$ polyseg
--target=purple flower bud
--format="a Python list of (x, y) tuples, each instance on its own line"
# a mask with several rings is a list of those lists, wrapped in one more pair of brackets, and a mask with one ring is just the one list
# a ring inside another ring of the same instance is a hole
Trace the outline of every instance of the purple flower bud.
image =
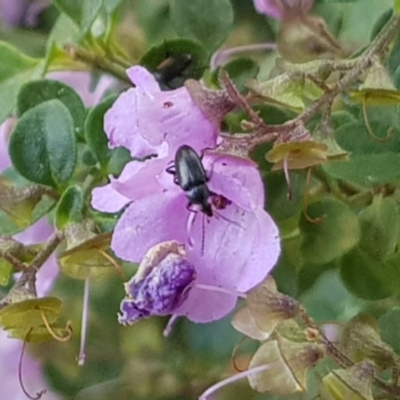
[(132, 324), (143, 318), (155, 315), (166, 315), (173, 314), (176, 309), (186, 300), (196, 278), (196, 272), (194, 266), (182, 256), (174, 253), (170, 253), (162, 260), (158, 266), (151, 268), (145, 276), (138, 279), (136, 274), (131, 280), (125, 284), (125, 289), (129, 297), (123, 300), (121, 304), (121, 314), (118, 321), (122, 324)]

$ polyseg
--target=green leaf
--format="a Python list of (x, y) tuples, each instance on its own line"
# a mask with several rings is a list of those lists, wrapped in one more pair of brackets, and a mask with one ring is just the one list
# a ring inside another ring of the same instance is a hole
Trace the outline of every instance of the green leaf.
[(394, 9), (397, 14), (399, 14), (400, 12), (400, 0), (394, 0)]
[(393, 14), (393, 10), (391, 9), (387, 9), (378, 17), (373, 26), (371, 31), (370, 40), (371, 41), (378, 35), (389, 20)]
[(297, 113), (303, 112), (309, 103), (318, 99), (323, 95), (322, 89), (303, 75), (300, 75), (294, 79), (293, 74), (286, 72), (266, 81), (262, 82), (255, 80), (249, 80), (246, 85), (269, 104), (276, 105)]
[(104, 131), (104, 117), (106, 112), (110, 109), (117, 97), (116, 95), (108, 98), (91, 110), (88, 114), (85, 123), (85, 137), (86, 141), (100, 165), (105, 166), (107, 165), (111, 155), (111, 151), (108, 146), (108, 139)]
[(393, 75), (393, 82), (397, 90), (399, 90), (400, 88), (400, 65), (395, 71)]
[(317, 280), (327, 271), (337, 268), (338, 264), (338, 260), (325, 264), (304, 264), (298, 271), (298, 290), (300, 294), (306, 292), (312, 288)]
[(23, 84), (31, 79), (39, 78), (43, 74), (44, 68), (44, 63), (42, 60), (29, 57), (21, 53), (15, 48), (5, 43), (0, 41), (0, 123), (2, 123), (11, 113), (15, 106), (18, 92)]
[[(54, 337), (50, 333), (46, 326), (37, 326), (29, 328), (25, 327), (12, 328), (9, 330), (7, 332), (9, 338), (14, 338), (24, 340), (28, 343), (39, 343), (54, 340)], [(60, 338), (65, 338), (70, 335), (70, 331), (63, 327), (59, 327), (52, 325), (51, 327), (52, 333), (57, 335)]]
[(353, 114), (352, 114), (348, 111), (342, 110), (341, 110), (334, 112), (332, 115), (332, 124), (335, 130), (337, 130), (341, 127), (347, 124), (357, 122), (357, 120)]
[(368, 187), (392, 182), (400, 178), (400, 154), (389, 153), (387, 154), (359, 155), (353, 155), (349, 161), (345, 161), (333, 162), (324, 166), (323, 167), (327, 173), (337, 178), (349, 181)]
[[(291, 187), (292, 195), (290, 201), (288, 197), (288, 186), (284, 174), (280, 171), (275, 171), (266, 173), (264, 177), (268, 205), (268, 210), (276, 220), (282, 220), (291, 217), (300, 211), (303, 198), (306, 181), (305, 174), (297, 173), (291, 173)], [(268, 190), (268, 188), (273, 188), (273, 190)]]
[(77, 186), (71, 186), (66, 189), (62, 195), (61, 199), (57, 205), (55, 212), (55, 224), (57, 228), (61, 230), (65, 228), (66, 226), (72, 222), (81, 222), (83, 218), (82, 212), (84, 205), (83, 194), (81, 188)]
[(208, 0), (206, 4), (203, 0), (170, 0), (171, 16), (174, 26), (178, 34), (183, 37), (190, 37), (199, 40), (206, 48), (210, 53), (217, 48), (226, 38), (230, 32), (233, 26), (233, 10), (229, 0)]
[(166, 40), (160, 45), (152, 47), (140, 60), (140, 64), (144, 66), (154, 74), (162, 89), (168, 90), (183, 86), (185, 80), (190, 78), (195, 79), (200, 79), (208, 65), (207, 58), (207, 53), (203, 46), (196, 41), (184, 39), (173, 39), (171, 40)]
[(381, 335), (382, 339), (392, 347), (394, 351), (398, 354), (400, 353), (400, 308), (396, 307), (386, 313), (380, 317), (378, 321)]
[[(242, 57), (243, 58), (237, 58), (227, 63), (223, 68), (227, 71), (229, 76), (233, 81), (237, 89), (242, 93), (247, 92), (248, 90), (246, 84), (249, 79), (255, 79), (259, 72), (259, 66), (256, 62), (251, 59)], [(218, 77), (220, 69), (218, 68), (213, 74), (213, 83), (218, 84)]]
[(47, 45), (47, 50), (50, 51), (55, 44), (61, 48), (68, 44), (78, 44), (80, 41), (80, 36), (78, 28), (74, 22), (65, 14), (61, 14), (57, 19), (52, 29), (48, 38)]
[(20, 119), (10, 139), (9, 152), (14, 165), (20, 174), (30, 181), (49, 186), (58, 187), (66, 183), (73, 173), (76, 162), (76, 147), (73, 122), (71, 115), (66, 107), (58, 100), (54, 99), (38, 105), (25, 113)]
[(0, 285), (3, 286), (9, 285), (7, 284), (9, 283), (13, 270), (13, 268), (11, 264), (4, 259), (0, 259)]
[(5, 329), (20, 328), (28, 327), (29, 328), (43, 325), (43, 321), (42, 314), (44, 314), (49, 324), (54, 323), (57, 319), (62, 306), (61, 300), (55, 297), (46, 297), (39, 299), (26, 300), (9, 305), (0, 310), (0, 323)]
[(358, 219), (355, 213), (350, 210), (346, 205), (336, 200), (327, 198), (311, 204), (307, 210), (309, 217), (316, 220), (315, 222), (310, 221), (302, 214), (299, 225), (301, 233), (301, 249), (305, 262), (312, 264), (326, 264), (340, 257), (354, 247), (357, 243), (360, 235), (359, 228)]
[(353, 296), (345, 287), (336, 270), (329, 270), (322, 275), (308, 291), (301, 296), (301, 303), (306, 308), (308, 313), (313, 316), (316, 320), (323, 321), (347, 321), (349, 318), (349, 309), (352, 315), (360, 312), (363, 307), (365, 308), (365, 303)]
[(360, 249), (373, 259), (379, 261), (384, 261), (395, 251), (399, 234), (399, 226), (400, 222), (399, 213), (396, 201), (392, 198), (388, 197), (384, 198), (379, 195), (374, 197), (373, 202), (370, 206), (361, 211), (359, 215), (359, 219), (361, 231), (361, 235), (359, 245)]
[(387, 60), (388, 72), (389, 70), (390, 75), (393, 75), (397, 69), (399, 65), (398, 60), (400, 56), (400, 36), (398, 35), (397, 35), (390, 52), (390, 54)]
[(40, 104), (49, 100), (56, 99), (60, 100), (68, 109), (74, 121), (75, 131), (76, 135), (81, 135), (85, 117), (85, 107), (81, 99), (74, 89), (67, 85), (58, 81), (43, 79), (29, 82), (22, 86), (17, 99), (17, 108), (19, 116), (20, 116), (28, 110)]
[(357, 247), (343, 257), (340, 262), (340, 273), (343, 281), (348, 290), (358, 297), (368, 300), (377, 300), (389, 297), (398, 291), (398, 283), (400, 275), (400, 271), (398, 266), (400, 261), (400, 252), (388, 258), (386, 262), (377, 261), (371, 258)]
[(273, 275), (280, 292), (287, 294), (294, 297), (298, 296), (298, 278), (297, 271), (302, 262), (299, 243), (300, 241), (298, 235), (295, 238), (283, 240), (282, 252), (278, 263), (273, 270)]
[(123, 0), (103, 0), (104, 6), (105, 9), (108, 14), (112, 14), (122, 3)]
[[(323, 166), (324, 170), (333, 177), (353, 182), (366, 187), (393, 182), (400, 178), (400, 136), (397, 129), (390, 138), (384, 141), (379, 141), (373, 138), (368, 132), (363, 122), (356, 122), (343, 125), (337, 130), (335, 135), (338, 145), (351, 154), (349, 161), (332, 162)], [(381, 116), (381, 122), (377, 122), (371, 123), (372, 129), (375, 135), (379, 137), (386, 137), (387, 131), (390, 128), (388, 119), (396, 117), (392, 114), (385, 115), (384, 112), (389, 107), (379, 107)]]
[[(12, 236), (23, 231), (40, 219), (49, 212), (54, 205), (55, 201), (47, 196), (43, 196), (40, 201), (36, 205), (30, 216), (30, 221), (21, 221), (21, 219), (16, 220), (8, 213), (0, 209), (0, 235)], [(31, 186), (31, 182), (22, 177), (15, 169), (14, 167), (10, 167), (1, 174), (1, 176), (7, 179), (20, 188)]]
[(54, 3), (59, 10), (67, 15), (77, 24), (80, 29), (81, 34), (84, 35), (89, 31), (93, 23), (100, 11), (102, 4), (102, 0), (54, 0)]
[(112, 151), (111, 157), (108, 166), (108, 173), (115, 176), (119, 176), (122, 171), (124, 167), (128, 162), (132, 160), (129, 150), (124, 147), (118, 147)]

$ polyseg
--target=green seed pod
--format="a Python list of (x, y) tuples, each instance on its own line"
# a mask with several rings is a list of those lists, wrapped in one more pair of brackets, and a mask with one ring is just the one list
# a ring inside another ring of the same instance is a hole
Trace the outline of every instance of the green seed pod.
[(320, 395), (322, 400), (373, 400), (371, 385), (375, 370), (375, 364), (371, 361), (367, 361), (357, 364), (347, 370), (342, 369), (334, 370), (324, 377), (320, 389)]
[(343, 331), (342, 336), (341, 348), (353, 361), (358, 362), (368, 359), (374, 361), (379, 368), (384, 369), (395, 367), (399, 364), (399, 360), (397, 355), (389, 345), (383, 342), (378, 331), (377, 323), (370, 315), (360, 314), (347, 323)]
[(266, 342), (260, 347), (254, 355), (249, 365), (249, 369), (264, 365), (271, 365), (269, 369), (260, 373), (250, 375), (248, 379), (251, 387), (258, 392), (266, 392), (278, 395), (287, 395), (305, 391), (306, 389), (307, 372), (309, 368), (315, 365), (318, 361), (324, 357), (324, 350), (322, 346), (312, 343), (306, 342), (300, 343), (291, 341), (277, 335), (277, 339)]

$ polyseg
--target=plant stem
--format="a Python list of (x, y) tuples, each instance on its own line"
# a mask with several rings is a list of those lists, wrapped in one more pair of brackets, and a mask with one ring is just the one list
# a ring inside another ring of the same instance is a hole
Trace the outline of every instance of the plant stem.
[[(316, 101), (305, 111), (295, 118), (280, 125), (258, 125), (255, 133), (239, 140), (246, 144), (251, 148), (263, 143), (274, 141), (278, 134), (284, 133), (292, 130), (302, 123), (306, 123), (325, 107), (330, 106), (337, 95), (351, 87), (352, 84), (357, 81), (364, 71), (370, 67), (374, 59), (382, 57), (391, 42), (400, 29), (400, 15), (394, 14), (382, 30), (364, 53), (364, 54), (355, 60), (339, 61), (326, 60), (326, 64), (313, 64), (312, 68), (331, 68), (332, 71), (335, 70), (335, 64), (339, 65), (336, 70), (345, 69), (349, 66), (349, 62), (352, 67), (334, 86)], [(306, 74), (306, 67), (298, 67), (299, 70)]]
[(31, 269), (39, 270), (40, 268), (55, 250), (61, 242), (63, 238), (63, 234), (59, 231), (50, 241), (46, 243), (46, 244), (42, 249), (36, 256), (30, 264), (29, 267)]
[[(315, 322), (312, 318), (302, 306), (300, 309), (300, 315), (304, 321), (307, 326), (316, 330), (319, 332), (322, 342), (328, 355), (343, 368), (352, 367), (355, 363), (346, 355), (330, 341), (327, 339), (324, 333)], [(384, 381), (379, 378), (374, 377), (373, 381), (375, 386), (383, 391), (388, 395), (392, 397), (396, 397), (400, 396), (400, 386), (390, 383)]]
[(95, 69), (108, 73), (115, 76), (122, 81), (131, 84), (129, 79), (126, 74), (125, 69), (113, 62), (102, 56), (97, 55), (82, 48), (71, 45), (66, 45), (65, 49), (70, 56), (74, 59), (81, 61)]
[(4, 253), (0, 255), (7, 261), (16, 269), (21, 272), (26, 271), (28, 267), (26, 264), (10, 253), (8, 252), (4, 252)]

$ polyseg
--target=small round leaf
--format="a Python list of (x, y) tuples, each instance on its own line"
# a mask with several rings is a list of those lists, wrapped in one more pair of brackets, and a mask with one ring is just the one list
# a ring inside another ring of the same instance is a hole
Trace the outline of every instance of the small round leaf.
[(56, 99), (60, 100), (68, 109), (73, 119), (76, 132), (79, 136), (82, 130), (85, 117), (85, 107), (80, 97), (70, 86), (58, 81), (45, 79), (40, 79), (42, 80), (31, 81), (22, 86), (17, 99), (17, 105), (18, 115), (20, 116), (28, 110), (40, 104), (49, 100)]
[(9, 151), (13, 163), (18, 172), (27, 179), (33, 182), (49, 186), (58, 187), (66, 183), (73, 173), (76, 162), (76, 146), (73, 120), (70, 113), (60, 100), (55, 99), (37, 105), (22, 115), (10, 139)]
[(55, 213), (55, 224), (58, 229), (64, 229), (66, 225), (72, 222), (80, 222), (83, 218), (82, 212), (84, 204), (83, 199), (83, 194), (81, 188), (77, 186), (71, 186), (65, 190), (57, 206)]
[(116, 96), (111, 96), (95, 107), (88, 113), (85, 123), (85, 138), (97, 161), (103, 166), (107, 165), (111, 155), (111, 151), (108, 146), (109, 141), (104, 131), (104, 115), (114, 103)]
[(301, 233), (301, 250), (305, 261), (311, 264), (326, 264), (340, 257), (351, 249), (357, 244), (360, 234), (358, 220), (356, 214), (349, 209), (346, 205), (334, 199), (327, 198), (309, 205), (307, 212), (308, 216), (316, 220), (321, 219), (316, 222), (308, 220), (303, 213), (299, 225)]
[(368, 300), (377, 300), (386, 298), (398, 291), (398, 284), (400, 273), (398, 265), (400, 260), (400, 254), (396, 254), (388, 258), (386, 262), (377, 261), (371, 258), (357, 247), (343, 257), (340, 262), (340, 273), (343, 281), (348, 290), (358, 297)]

